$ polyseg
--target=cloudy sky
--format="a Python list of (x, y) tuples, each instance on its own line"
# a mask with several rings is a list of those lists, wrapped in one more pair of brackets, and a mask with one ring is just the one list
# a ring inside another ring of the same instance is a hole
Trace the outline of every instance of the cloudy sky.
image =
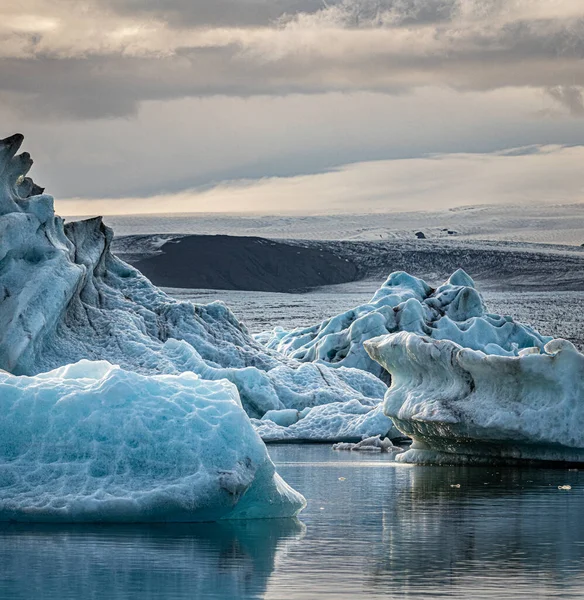
[(3, 0), (0, 4), (0, 120), (3, 136), (20, 131), (36, 163), (32, 175), (54, 195), (62, 214), (211, 211), (310, 212), (385, 211), (502, 202), (584, 202), (584, 2), (578, 0), (150, 0)]

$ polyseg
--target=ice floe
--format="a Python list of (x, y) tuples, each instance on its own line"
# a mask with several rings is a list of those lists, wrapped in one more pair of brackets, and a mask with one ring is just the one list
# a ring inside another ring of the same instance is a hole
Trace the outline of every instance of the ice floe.
[(376, 435), (362, 440), (356, 443), (344, 442), (340, 442), (333, 445), (333, 450), (342, 450), (368, 452), (381, 452), (395, 454), (403, 452), (402, 448), (398, 446), (395, 446), (389, 438), (382, 439), (380, 435)]
[(527, 349), (516, 356), (500, 356), (466, 348), (447, 340), (436, 340), (411, 333), (402, 332), (367, 341), (365, 345), (370, 355), (391, 374), (392, 384), (385, 397), (384, 410), (402, 432), (414, 440), (410, 450), (398, 456), (399, 461), (423, 463), (477, 463), (536, 461), (584, 462), (584, 358), (569, 341), (558, 339), (548, 342), (540, 353), (539, 349)]

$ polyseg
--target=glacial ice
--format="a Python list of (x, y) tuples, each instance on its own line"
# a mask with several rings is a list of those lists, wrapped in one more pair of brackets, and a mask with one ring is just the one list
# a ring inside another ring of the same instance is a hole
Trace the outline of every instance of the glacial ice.
[(522, 349), (532, 347), (542, 348), (551, 338), (541, 335), (528, 326), (515, 322), (512, 318), (488, 313), (472, 279), (462, 270), (458, 270), (442, 285), (435, 290), (425, 282), (404, 272), (394, 272), (374, 295), (370, 302), (328, 319), (314, 326), (287, 331), (279, 327), (256, 336), (265, 346), (300, 361), (333, 366), (357, 368), (371, 373), (389, 383), (388, 373), (366, 353), (363, 345), (365, 341), (390, 333), (404, 331), (426, 335), (438, 340), (449, 339), (465, 347), (503, 356), (515, 355)]
[(64, 224), (62, 219), (54, 214), (52, 197), (44, 194), (26, 175), (32, 164), (28, 154), (15, 155), (23, 140), (20, 134), (0, 141), (0, 367), (14, 374), (33, 375), (84, 359), (106, 360), (127, 370), (145, 374), (176, 374), (191, 370), (207, 380), (227, 379), (237, 386), (244, 408), (251, 416), (260, 417), (268, 410), (290, 408), (301, 410), (307, 407), (356, 399), (365, 404), (381, 401), (386, 387), (373, 376), (355, 369), (334, 370), (318, 364), (302, 364), (267, 349), (254, 340), (226, 306), (218, 302), (202, 305), (176, 301), (154, 286), (136, 270), (110, 253), (113, 232), (98, 218)]
[[(441, 455), (477, 461), (483, 457), (580, 459), (579, 412), (581, 357), (572, 347), (542, 335), (508, 317), (488, 314), (471, 278), (459, 269), (438, 289), (401, 271), (392, 274), (369, 303), (310, 327), (289, 332), (279, 329), (253, 337), (222, 302), (198, 305), (171, 299), (133, 268), (110, 253), (113, 233), (99, 218), (65, 224), (54, 212), (53, 199), (26, 176), (33, 162), (26, 153), (15, 156), (23, 140), (19, 134), (0, 141), (0, 367), (13, 375), (1, 375), (36, 390), (36, 376), (86, 359), (119, 365), (116, 372), (137, 378), (127, 392), (148, 388), (161, 377), (185, 377), (200, 382), (201, 390), (235, 384), (241, 404), (259, 433), (268, 441), (357, 441), (378, 435), (393, 437), (399, 435), (391, 420), (416, 442), (401, 460)], [(258, 468), (243, 498), (261, 504), (288, 494), (269, 465)], [(245, 440), (224, 433), (222, 439), (236, 454), (245, 455)], [(252, 515), (241, 500), (229, 515)], [(387, 392), (383, 407), (379, 404), (387, 389), (390, 374), (401, 379)], [(87, 395), (96, 385), (91, 378), (79, 377), (76, 381), (87, 386)], [(240, 409), (242, 426), (252, 428)], [(7, 449), (11, 444), (8, 434), (2, 442)], [(83, 451), (91, 456), (92, 444)]]
[(437, 340), (411, 333), (401, 332), (370, 340), (364, 345), (370, 356), (391, 373), (392, 384), (385, 397), (384, 410), (401, 432), (413, 439), (412, 447), (396, 459), (404, 462), (451, 464), (456, 463), (487, 464), (495, 462), (543, 461), (584, 462), (584, 357), (569, 341), (558, 339), (546, 343), (541, 353), (539, 348), (526, 348), (516, 356), (501, 356), (470, 349), (448, 340)]
[(265, 442), (358, 442), (365, 438), (378, 435), (394, 439), (404, 437), (394, 426), (390, 418), (383, 413), (382, 404), (370, 405), (363, 405), (357, 399), (346, 402), (337, 402), (297, 411), (284, 410), (280, 411), (270, 411), (260, 420), (252, 419), (253, 426)]
[(278, 476), (263, 444), (242, 408), (236, 387), (227, 381), (205, 381), (188, 372), (177, 375), (143, 375), (127, 371), (104, 361), (84, 361), (31, 377), (0, 373), (0, 521), (55, 522), (188, 522), (227, 519), (284, 517), (296, 515), (304, 505), (304, 499)]

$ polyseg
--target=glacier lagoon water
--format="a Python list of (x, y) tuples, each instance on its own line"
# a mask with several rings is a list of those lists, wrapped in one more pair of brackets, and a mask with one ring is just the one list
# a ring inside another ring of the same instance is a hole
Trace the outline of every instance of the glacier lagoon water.
[[(133, 598), (198, 599), (288, 599), (399, 598), (416, 599), (439, 598), (584, 598), (584, 471), (467, 467), (417, 467), (393, 463), (386, 455), (333, 451), (329, 445), (271, 445), (270, 453), (284, 479), (307, 497), (308, 505), (298, 521), (290, 519), (174, 526), (41, 526), (3, 525), (0, 529), (0, 598), (10, 600), (104, 598), (110, 600)], [(568, 484), (569, 490), (557, 489)]]

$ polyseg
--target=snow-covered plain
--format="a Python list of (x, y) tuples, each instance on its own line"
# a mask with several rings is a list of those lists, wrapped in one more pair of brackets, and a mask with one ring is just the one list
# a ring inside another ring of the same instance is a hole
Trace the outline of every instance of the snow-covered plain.
[(483, 205), (460, 207), (439, 211), (393, 212), (361, 214), (308, 215), (192, 214), (174, 214), (111, 216), (106, 217), (106, 223), (112, 226), (118, 235), (147, 234), (220, 234), (254, 236), (285, 239), (335, 240), (411, 240), (416, 232), (421, 231), (430, 239), (453, 238), (471, 240), (508, 240), (549, 244), (564, 244), (578, 246), (584, 243), (584, 217), (581, 204), (527, 203), (516, 205)]
[(227, 381), (205, 381), (188, 372), (177, 375), (142, 375), (124, 370), (105, 362), (82, 361), (31, 378), (0, 373), (0, 521), (71, 522), (186, 522), (294, 516), (305, 504), (303, 497), (292, 489), (278, 476), (263, 444), (242, 408), (236, 387)]

